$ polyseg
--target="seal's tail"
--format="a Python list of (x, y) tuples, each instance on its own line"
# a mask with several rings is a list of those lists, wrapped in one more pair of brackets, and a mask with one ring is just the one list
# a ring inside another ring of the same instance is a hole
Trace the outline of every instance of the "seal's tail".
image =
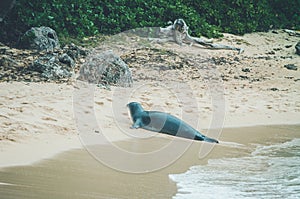
[(219, 141), (215, 139), (211, 138), (205, 137), (203, 141), (214, 143), (219, 143)]
[(219, 143), (219, 141), (215, 139), (207, 137), (203, 135), (196, 135), (195, 140), (206, 141), (206, 142), (215, 143)]

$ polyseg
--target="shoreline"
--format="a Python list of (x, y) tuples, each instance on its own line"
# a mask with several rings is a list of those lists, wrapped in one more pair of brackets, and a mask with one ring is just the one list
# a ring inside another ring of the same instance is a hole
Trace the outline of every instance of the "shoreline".
[[(52, 159), (62, 154), (74, 150), (79, 149), (88, 150), (82, 143), (80, 136), (76, 135), (51, 135), (53, 136), (45, 135), (41, 135), (30, 140), (26, 140), (20, 143), (2, 143), (0, 153), (0, 170), (2, 169), (19, 166), (27, 166), (37, 164), (44, 161), (48, 159)], [(257, 124), (246, 126), (228, 126), (221, 129), (220, 137), (222, 138), (223, 131), (228, 131), (229, 129), (233, 129), (237, 131), (241, 129), (247, 129), (264, 128), (283, 127), (292, 127), (292, 128), (300, 126), (300, 123), (280, 124), (274, 124), (270, 123), (270, 124), (261, 125)], [(165, 135), (158, 134), (154, 137), (161, 138), (165, 138)], [(225, 142), (234, 143), (229, 140), (221, 140), (220, 138), (220, 143)], [(17, 158), (16, 158), (15, 154), (23, 154)], [(127, 141), (122, 139), (117, 141), (118, 142)], [(167, 139), (171, 139), (173, 137), (167, 137)]]

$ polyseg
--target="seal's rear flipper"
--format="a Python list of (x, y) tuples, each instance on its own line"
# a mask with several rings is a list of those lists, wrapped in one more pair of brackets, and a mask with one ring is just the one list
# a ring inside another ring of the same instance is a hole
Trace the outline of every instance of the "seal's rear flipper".
[(207, 137), (203, 135), (198, 132), (198, 136), (197, 134), (194, 139), (196, 140), (209, 142), (212, 143), (219, 143), (219, 141), (215, 139)]
[(203, 141), (214, 143), (219, 143), (219, 141), (215, 139), (206, 137), (205, 136)]

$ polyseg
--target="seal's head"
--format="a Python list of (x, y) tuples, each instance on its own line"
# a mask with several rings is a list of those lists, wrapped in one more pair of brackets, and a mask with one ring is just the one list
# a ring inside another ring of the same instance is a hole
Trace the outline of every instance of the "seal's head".
[(134, 119), (136, 115), (144, 111), (144, 110), (141, 105), (140, 103), (136, 102), (129, 102), (131, 103), (127, 104), (127, 108), (128, 107), (132, 118)]

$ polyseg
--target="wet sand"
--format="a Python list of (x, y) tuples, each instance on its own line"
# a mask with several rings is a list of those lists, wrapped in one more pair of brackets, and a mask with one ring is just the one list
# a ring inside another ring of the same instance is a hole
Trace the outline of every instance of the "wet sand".
[[(0, 169), (0, 193), (1, 197), (6, 198), (44, 198), (171, 198), (177, 191), (176, 184), (169, 179), (168, 175), (171, 174), (184, 172), (190, 167), (194, 165), (205, 165), (209, 159), (236, 157), (241, 157), (249, 155), (258, 144), (267, 145), (284, 142), (296, 138), (300, 138), (300, 126), (283, 126), (261, 126), (253, 127), (224, 129), (221, 135), (221, 143), (215, 146), (209, 155), (199, 159), (199, 152), (203, 146), (208, 144), (201, 142), (193, 142), (186, 152), (177, 160), (165, 168), (153, 172), (141, 174), (134, 174), (117, 171), (109, 167), (104, 165), (98, 161), (84, 149), (78, 149), (62, 153), (54, 157), (29, 166), (23, 166)], [(172, 140), (172, 137), (157, 136), (152, 139), (150, 144), (146, 145), (140, 140), (119, 141), (114, 143), (125, 150), (130, 150), (133, 144), (136, 146), (135, 151), (142, 153), (152, 150), (159, 145), (163, 145)], [(108, 146), (98, 146), (97, 148), (106, 153)], [(181, 142), (186, 142), (186, 140), (180, 139), (175, 140)], [(140, 162), (135, 162), (132, 160), (134, 164), (140, 164)]]

